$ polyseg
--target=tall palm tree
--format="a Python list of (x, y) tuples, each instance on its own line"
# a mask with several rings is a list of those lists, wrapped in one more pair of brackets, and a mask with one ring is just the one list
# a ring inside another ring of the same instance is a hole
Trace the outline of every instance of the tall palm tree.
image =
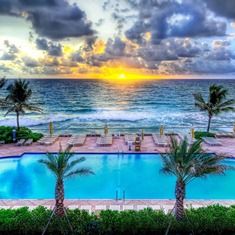
[[(6, 83), (6, 81), (4, 77), (0, 79), (0, 89), (3, 88)], [(0, 97), (0, 108), (3, 108), (5, 105), (5, 100), (4, 99)]]
[(12, 112), (16, 113), (17, 124), (17, 128), (18, 130), (20, 126), (19, 122), (19, 118), (20, 114), (25, 114), (26, 110), (30, 111), (41, 112), (41, 109), (34, 104), (30, 103), (30, 99), (32, 95), (32, 91), (30, 87), (29, 86), (29, 82), (20, 79), (18, 80), (17, 80), (12, 84), (8, 86), (7, 91), (8, 89), (8, 94), (6, 98), (6, 105), (8, 109), (7, 114), (6, 112), (5, 116)]
[(6, 82), (5, 78), (1, 78), (0, 81), (0, 88), (2, 88), (5, 84), (5, 80)]
[(70, 177), (75, 176), (82, 176), (87, 175), (94, 174), (91, 170), (90, 168), (86, 168), (77, 166), (81, 163), (85, 161), (84, 157), (77, 158), (74, 154), (69, 151), (68, 149), (64, 151), (60, 148), (60, 150), (58, 154), (52, 154), (48, 153), (47, 155), (47, 159), (43, 159), (39, 161), (41, 163), (45, 165), (56, 176), (55, 197), (56, 204), (55, 205), (55, 214), (60, 217), (64, 216), (64, 180)]
[(235, 104), (235, 100), (233, 99), (226, 99), (229, 91), (222, 86), (213, 84), (209, 88), (209, 94), (208, 99), (209, 100), (205, 101), (201, 93), (198, 93), (193, 95), (195, 99), (195, 106), (199, 108), (202, 111), (206, 111), (208, 115), (208, 122), (207, 131), (208, 133), (210, 129), (211, 121), (212, 117), (217, 115), (221, 113), (222, 112), (234, 111), (234, 109), (233, 105)]
[(163, 167), (162, 170), (164, 173), (173, 175), (176, 177), (175, 194), (176, 199), (175, 210), (175, 215), (177, 220), (183, 219), (185, 214), (184, 211), (184, 202), (186, 190), (186, 185), (190, 182), (196, 178), (200, 177), (204, 177), (210, 174), (223, 174), (229, 167), (225, 165), (221, 162), (224, 158), (223, 156), (218, 156), (214, 154), (205, 154), (202, 149), (200, 140), (196, 142), (191, 145), (188, 144), (187, 137), (179, 143), (175, 138), (171, 138), (171, 142), (168, 154), (162, 154)]

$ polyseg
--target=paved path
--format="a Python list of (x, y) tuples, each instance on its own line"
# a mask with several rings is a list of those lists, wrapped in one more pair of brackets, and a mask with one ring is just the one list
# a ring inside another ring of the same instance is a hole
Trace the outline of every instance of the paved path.
[[(65, 200), (65, 207), (71, 209), (77, 209), (86, 210), (89, 212), (95, 212), (108, 209), (121, 211), (124, 210), (142, 210), (146, 208), (151, 208), (155, 210), (162, 210), (167, 213), (172, 211), (174, 207), (175, 200), (124, 200), (126, 201), (118, 200), (120, 201), (112, 200)], [(9, 209), (16, 209), (26, 205), (29, 209), (33, 209), (39, 206), (43, 206), (49, 209), (53, 209), (54, 205), (54, 200), (49, 200), (43, 199), (45, 200), (0, 200), (0, 208)], [(210, 205), (219, 204), (225, 206), (235, 205), (235, 200), (185, 200), (185, 208), (196, 208), (205, 207)]]

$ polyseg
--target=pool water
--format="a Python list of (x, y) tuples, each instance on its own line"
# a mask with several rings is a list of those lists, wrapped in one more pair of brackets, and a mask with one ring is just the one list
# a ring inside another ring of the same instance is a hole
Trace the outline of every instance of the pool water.
[[(161, 173), (162, 162), (160, 156), (156, 154), (125, 154), (121, 155), (115, 154), (77, 154), (78, 157), (82, 156), (86, 156), (86, 161), (81, 164), (81, 166), (90, 167), (94, 171), (95, 175), (77, 177), (71, 178), (65, 181), (65, 196), (69, 199), (115, 199), (118, 191), (118, 197), (123, 198), (123, 191), (126, 199), (173, 199), (174, 195), (175, 177)], [(44, 158), (46, 154), (26, 154), (19, 158), (9, 158), (0, 160), (0, 198), (5, 199), (45, 199), (54, 198), (54, 193), (55, 177), (46, 167), (38, 162), (38, 160)], [(227, 171), (224, 176), (208, 176), (207, 178), (197, 179), (190, 183), (187, 188), (186, 198), (191, 199), (235, 199), (235, 188), (234, 184), (235, 178), (235, 171)], [(225, 163), (235, 166), (235, 161), (226, 159)]]

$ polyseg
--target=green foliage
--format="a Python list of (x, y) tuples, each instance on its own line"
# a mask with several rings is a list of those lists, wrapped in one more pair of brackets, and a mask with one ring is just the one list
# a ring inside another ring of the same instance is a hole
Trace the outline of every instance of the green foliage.
[(195, 139), (201, 139), (203, 137), (215, 137), (215, 134), (210, 132), (196, 131), (195, 132)]
[[(22, 127), (18, 130), (17, 131), (17, 137), (18, 139), (22, 138), (27, 139), (33, 139), (33, 141), (36, 141), (42, 138), (43, 134), (35, 132), (34, 132), (28, 128), (24, 127)], [(5, 126), (0, 126), (0, 141), (5, 141), (5, 143), (12, 143), (12, 132), (14, 128), (13, 127)]]
[[(168, 214), (165, 214), (161, 211), (154, 211), (150, 209), (147, 209), (139, 211), (124, 211), (120, 212), (116, 211), (101, 211), (99, 215), (93, 214), (89, 214), (85, 211), (77, 210), (68, 210), (68, 218), (71, 224), (75, 234), (84, 235), (141, 235), (165, 234), (165, 233), (170, 223), (169, 235), (183, 234), (208, 235), (226, 235), (235, 234), (235, 206), (227, 207), (216, 205), (203, 208), (186, 210), (186, 217), (184, 221), (177, 222), (173, 216)], [(0, 234), (19, 235), (17, 234), (32, 235), (37, 235), (41, 234), (51, 214), (51, 211), (43, 207), (39, 207), (31, 211), (26, 207), (15, 210), (9, 209), (6, 210), (2, 209), (0, 211)], [(70, 232), (66, 219), (59, 219), (54, 217), (48, 229), (47, 234), (63, 234), (63, 232), (68, 232), (65, 234), (70, 234)]]
[(24, 139), (33, 139), (34, 142), (38, 140), (43, 137), (43, 134), (35, 132), (34, 132), (30, 129), (26, 127), (20, 127), (20, 128), (17, 132), (17, 138), (19, 139), (23, 138)]
[(5, 126), (0, 126), (0, 141), (5, 141), (5, 143), (12, 143), (12, 133), (13, 127)]

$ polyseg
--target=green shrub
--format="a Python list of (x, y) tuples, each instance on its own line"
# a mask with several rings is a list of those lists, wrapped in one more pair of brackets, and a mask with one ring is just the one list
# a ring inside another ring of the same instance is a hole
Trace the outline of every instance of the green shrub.
[(215, 134), (214, 133), (206, 132), (199, 131), (195, 131), (195, 139), (201, 139), (203, 137), (215, 137)]
[(20, 127), (20, 128), (17, 132), (17, 139), (22, 139), (20, 138), (27, 139), (33, 139), (34, 142), (40, 139), (41, 137), (42, 139), (43, 134), (35, 132), (31, 132), (33, 131), (28, 128), (24, 127)]
[[(139, 211), (109, 211), (111, 210), (101, 211), (99, 215), (93, 214), (89, 214), (85, 211), (77, 210), (67, 210), (68, 218), (73, 228), (74, 234), (85, 235), (146, 235), (165, 234), (169, 225), (169, 235), (188, 235), (192, 234), (197, 235), (230, 235), (235, 234), (235, 206), (227, 207), (216, 205), (203, 208), (186, 210), (186, 217), (182, 222), (177, 222), (173, 216), (168, 214), (165, 214), (161, 211), (154, 211), (150, 209), (146, 209)], [(41, 234), (51, 215), (51, 211), (43, 207), (39, 207), (31, 211), (26, 207), (15, 210), (11, 209), (0, 209), (0, 234), (18, 235), (37, 235)], [(53, 217), (53, 218), (46, 234), (72, 234), (66, 219), (60, 219)]]
[(5, 143), (12, 143), (12, 133), (13, 127), (5, 126), (0, 126), (0, 141), (5, 141)]
[[(22, 138), (27, 139), (33, 139), (33, 141), (36, 141), (42, 138), (43, 134), (35, 132), (32, 132), (29, 128), (23, 127), (19, 127), (21, 128), (17, 131), (16, 135), (18, 139)], [(0, 141), (5, 141), (5, 143), (12, 143), (13, 141), (12, 136), (12, 132), (14, 128), (15, 127), (4, 126), (0, 126)]]

